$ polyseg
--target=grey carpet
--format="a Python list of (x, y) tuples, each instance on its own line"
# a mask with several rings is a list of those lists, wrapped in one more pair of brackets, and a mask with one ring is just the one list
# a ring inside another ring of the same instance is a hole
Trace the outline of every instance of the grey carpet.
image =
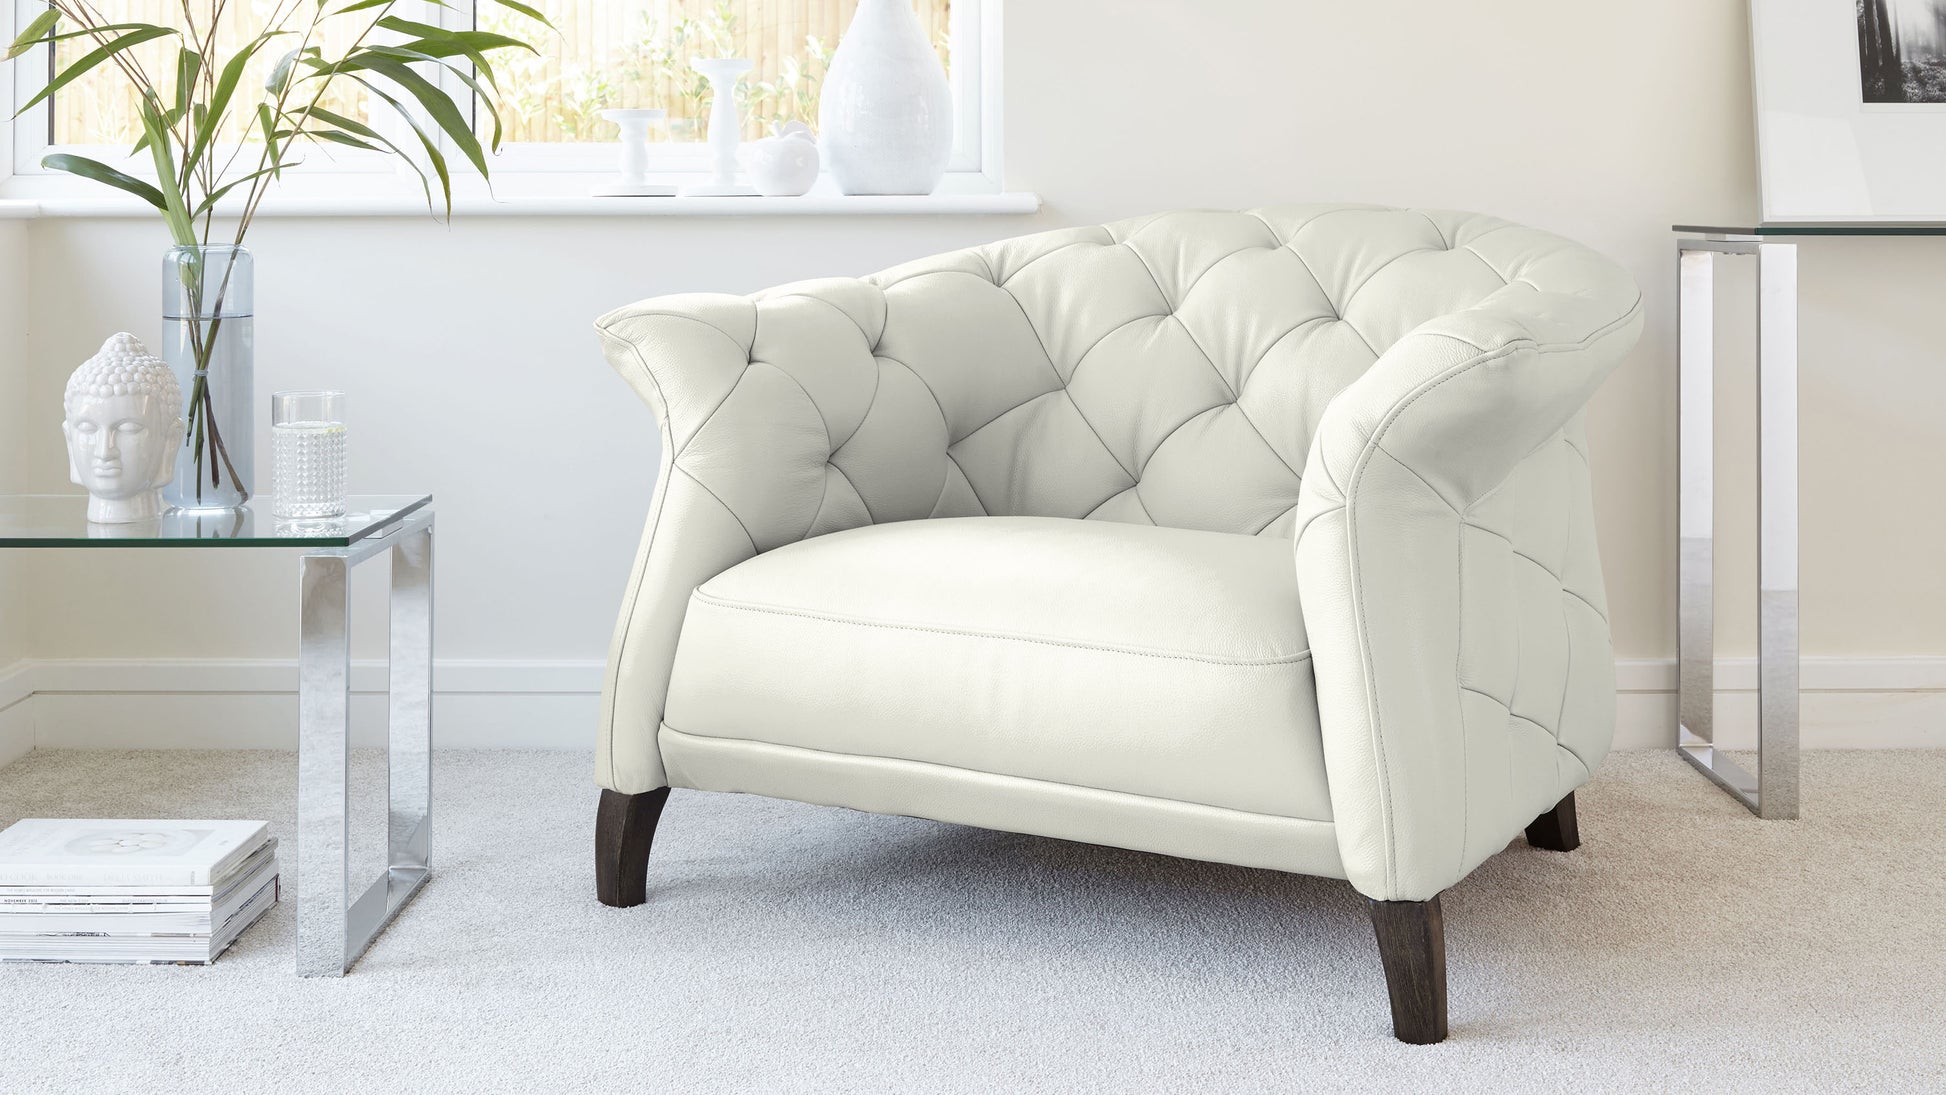
[[(1418, 1049), (1390, 1040), (1381, 975), (1360, 899), (1343, 883), (739, 796), (676, 792), (662, 821), (646, 907), (612, 911), (593, 901), (589, 848), (595, 795), (585, 754), (448, 751), (436, 761), (435, 878), (346, 979), (306, 982), (291, 975), (292, 905), (281, 905), (214, 967), (0, 967), (0, 1089), (7, 1091), (827, 1091), (831, 1092), (1448, 1090), (1721, 1091), (1946, 1090), (1946, 753), (1817, 753), (1806, 758), (1804, 822), (1759, 822), (1667, 754), (1618, 754), (1579, 797), (1585, 846), (1566, 856), (1515, 844), (1447, 894), (1453, 1038)], [(262, 816), (288, 835), (294, 794), (293, 756), (266, 752), (38, 752), (0, 771), (0, 824), (21, 816)], [(381, 825), (382, 779), (372, 757), (359, 757), (361, 825)]]

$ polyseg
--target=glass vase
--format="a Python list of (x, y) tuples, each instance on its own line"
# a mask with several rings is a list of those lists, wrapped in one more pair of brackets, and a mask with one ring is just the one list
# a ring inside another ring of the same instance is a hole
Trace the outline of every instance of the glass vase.
[(232, 510), (244, 506), (254, 486), (253, 295), (254, 262), (247, 249), (231, 245), (175, 246), (166, 253), (163, 272), (163, 356), (175, 374), (183, 396), (187, 429), (176, 459), (174, 477), (163, 493), (170, 506), (191, 510)]

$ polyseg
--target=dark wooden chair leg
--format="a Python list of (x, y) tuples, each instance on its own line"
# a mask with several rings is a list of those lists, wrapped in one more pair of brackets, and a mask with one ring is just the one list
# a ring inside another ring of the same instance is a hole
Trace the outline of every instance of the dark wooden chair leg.
[(1574, 797), (1571, 792), (1547, 812), (1541, 815), (1525, 829), (1527, 841), (1533, 847), (1562, 852), (1572, 851), (1580, 845)]
[(656, 827), (671, 790), (667, 787), (634, 795), (602, 789), (598, 807), (595, 842), (597, 895), (602, 904), (617, 907), (632, 907), (646, 902), (646, 874)]
[(1408, 1044), (1431, 1044), (1443, 1041), (1447, 1035), (1447, 990), (1443, 918), (1437, 896), (1427, 901), (1370, 901), (1370, 909), (1389, 992), (1395, 1036)]

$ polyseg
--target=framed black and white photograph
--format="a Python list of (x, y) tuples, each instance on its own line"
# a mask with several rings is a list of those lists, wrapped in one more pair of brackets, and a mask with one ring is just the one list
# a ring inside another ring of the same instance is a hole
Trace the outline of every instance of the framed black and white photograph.
[(1946, 222), (1946, 0), (1751, 0), (1753, 50), (1763, 221), (1768, 222)]
[(1946, 107), (1946, 0), (1853, 0), (1857, 11), (1857, 35), (1862, 103), (1878, 105)]

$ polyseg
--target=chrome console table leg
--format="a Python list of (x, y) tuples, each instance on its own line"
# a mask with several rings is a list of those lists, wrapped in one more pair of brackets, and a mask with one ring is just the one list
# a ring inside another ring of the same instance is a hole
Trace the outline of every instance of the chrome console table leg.
[[(1762, 818), (1796, 818), (1799, 810), (1798, 449), (1797, 257), (1795, 244), (1766, 242), (1752, 235), (1678, 239), (1679, 502), (1678, 603), (1678, 749), (1686, 759)], [(1754, 255), (1758, 261), (1758, 410), (1759, 728), (1757, 773), (1753, 775), (1718, 748), (1714, 741), (1713, 318), (1713, 267), (1717, 255)]]
[[(351, 546), (309, 553), (300, 560), (300, 646), (297, 874), (297, 972), (304, 976), (341, 976), (428, 878), (431, 722), (433, 515), (429, 508), (409, 515), (393, 528)], [(351, 567), (388, 549), (393, 553), (389, 645), (388, 870), (354, 898), (349, 886), (349, 664), (347, 576)]]

